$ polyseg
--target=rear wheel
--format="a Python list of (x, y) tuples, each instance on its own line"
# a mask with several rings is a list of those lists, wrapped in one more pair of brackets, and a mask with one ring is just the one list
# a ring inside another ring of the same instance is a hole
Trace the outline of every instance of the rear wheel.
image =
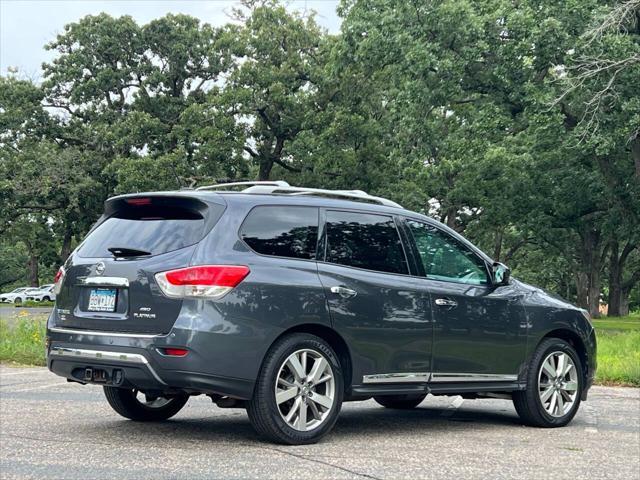
[(19, 305), (23, 304), (22, 303), (22, 298), (18, 297), (14, 299), (14, 304)]
[(51, 300), (51, 298), (47, 296), (46, 296), (44, 297), (43, 297), (42, 301), (50, 302)]
[(426, 395), (422, 394), (416, 395), (407, 394), (403, 395), (374, 396), (374, 399), (377, 403), (387, 408), (396, 409), (411, 409), (417, 406), (425, 399)]
[(540, 427), (559, 427), (568, 424), (576, 414), (580, 404), (583, 385), (582, 365), (575, 349), (567, 342), (561, 339), (551, 338), (543, 341), (535, 351), (528, 369), (526, 391), (513, 392), (513, 401), (517, 412), (525, 424)]
[(168, 398), (159, 396), (151, 396), (137, 390), (103, 386), (105, 396), (110, 406), (119, 414), (126, 418), (137, 421), (159, 421), (168, 419), (178, 413), (188, 401), (188, 395), (173, 396)]
[(253, 397), (246, 408), (252, 424), (258, 433), (271, 440), (286, 444), (308, 444), (316, 442), (330, 431), (337, 419), (343, 399), (343, 378), (340, 364), (332, 348), (321, 338), (308, 334), (299, 333), (286, 336), (274, 344), (266, 356), (256, 384)]

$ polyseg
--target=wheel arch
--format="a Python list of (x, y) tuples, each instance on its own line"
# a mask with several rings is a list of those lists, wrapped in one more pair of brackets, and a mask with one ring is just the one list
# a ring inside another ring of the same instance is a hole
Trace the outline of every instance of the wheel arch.
[(337, 355), (343, 371), (344, 386), (345, 392), (350, 390), (352, 382), (352, 360), (350, 351), (344, 339), (333, 329), (324, 325), (318, 324), (301, 324), (290, 328), (281, 333), (269, 346), (268, 350), (280, 339), (287, 335), (294, 333), (308, 333), (320, 337), (328, 343)]

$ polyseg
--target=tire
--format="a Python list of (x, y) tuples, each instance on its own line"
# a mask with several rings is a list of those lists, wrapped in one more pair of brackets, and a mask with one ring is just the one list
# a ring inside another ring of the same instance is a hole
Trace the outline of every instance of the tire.
[(18, 297), (14, 299), (14, 304), (17, 305), (21, 305), (22, 303), (22, 298)]
[[(278, 443), (294, 445), (315, 443), (330, 431), (336, 422), (342, 404), (344, 392), (344, 382), (341, 366), (333, 349), (322, 339), (311, 334), (297, 333), (283, 337), (272, 346), (266, 355), (256, 383), (253, 396), (247, 407), (248, 416), (254, 428), (262, 437)], [(298, 361), (297, 368), (293, 368), (295, 362), (293, 356)], [(276, 389), (280, 398), (276, 400)]]
[(134, 390), (107, 386), (103, 386), (104, 394), (109, 404), (117, 413), (126, 418), (136, 421), (160, 421), (168, 419), (178, 413), (188, 401), (188, 395), (177, 396), (166, 399), (163, 397), (157, 397), (154, 402), (165, 400), (158, 406), (153, 406), (147, 405), (137, 398), (138, 391)]
[[(572, 420), (579, 408), (584, 381), (582, 367), (579, 356), (573, 347), (566, 341), (556, 338), (549, 338), (542, 341), (534, 352), (527, 371), (526, 390), (513, 392), (513, 400), (515, 408), (523, 423), (531, 426), (549, 428), (565, 426)], [(562, 374), (558, 375), (561, 361), (564, 366)], [(564, 356), (564, 362), (559, 358)]]
[(419, 405), (426, 397), (426, 394), (420, 394), (416, 395), (408, 394), (403, 395), (395, 395), (375, 396), (374, 399), (377, 403), (384, 407), (394, 409), (412, 409)]
[(51, 298), (47, 296), (44, 297), (40, 300), (43, 301), (50, 302), (51, 300)]

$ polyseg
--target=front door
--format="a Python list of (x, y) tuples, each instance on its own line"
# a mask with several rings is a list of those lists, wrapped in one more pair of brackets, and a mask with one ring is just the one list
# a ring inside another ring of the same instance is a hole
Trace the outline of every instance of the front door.
[(325, 260), (318, 262), (319, 273), (329, 305), (334, 328), (345, 340), (350, 348), (353, 364), (353, 384), (404, 383), (426, 382), (431, 368), (432, 323), (428, 296), (418, 288), (411, 273), (395, 221), (392, 216), (349, 211), (326, 210), (326, 218), (320, 258)]
[(417, 281), (421, 288), (430, 293), (434, 324), (434, 333), (432, 382), (483, 381), (515, 381), (526, 354), (527, 321), (520, 297), (510, 285), (493, 287), (486, 261), (461, 240), (431, 224), (407, 219), (406, 224), (413, 237), (423, 271)]

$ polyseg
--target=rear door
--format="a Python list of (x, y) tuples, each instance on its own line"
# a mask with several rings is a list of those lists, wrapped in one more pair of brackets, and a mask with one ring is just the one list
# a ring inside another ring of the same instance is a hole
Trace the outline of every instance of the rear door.
[(320, 245), (320, 259), (318, 269), (328, 302), (334, 327), (349, 345), (353, 361), (353, 384), (424, 382), (430, 369), (432, 324), (428, 298), (415, 285), (395, 220), (392, 216), (353, 211), (327, 210), (323, 212), (325, 219)]
[(162, 294), (154, 278), (155, 273), (187, 266), (197, 244), (213, 226), (224, 210), (224, 206), (188, 197), (159, 195), (143, 197), (135, 196), (117, 197), (106, 203), (105, 214), (65, 264), (65, 277), (56, 304), (58, 316), (56, 326), (78, 329), (161, 334), (169, 332), (181, 310), (182, 300), (169, 298)]

